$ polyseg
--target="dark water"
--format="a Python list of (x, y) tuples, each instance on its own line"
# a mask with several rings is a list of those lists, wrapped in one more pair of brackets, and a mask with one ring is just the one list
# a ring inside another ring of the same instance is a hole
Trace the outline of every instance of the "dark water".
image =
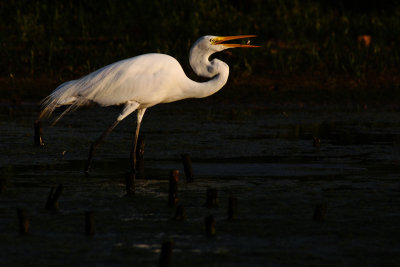
[[(85, 178), (82, 172), (90, 143), (117, 117), (118, 110), (110, 108), (83, 109), (64, 117), (54, 128), (44, 123), (44, 147), (34, 147), (33, 142), (33, 122), (36, 115), (34, 106), (2, 107), (0, 123), (1, 135), (0, 149), (1, 179), (7, 188), (0, 194), (0, 252), (3, 266), (28, 264), (42, 266), (66, 265), (157, 266), (162, 243), (170, 239), (174, 242), (172, 266), (398, 266), (400, 259), (400, 185), (399, 181), (400, 161), (400, 111), (385, 109), (361, 109), (349, 107), (271, 107), (240, 105), (226, 105), (221, 107), (204, 101), (187, 101), (151, 108), (145, 115), (141, 130), (146, 139), (145, 158), (145, 179), (136, 182), (136, 194), (131, 197), (125, 196), (124, 174), (129, 170), (129, 153), (135, 125), (135, 115), (122, 122), (99, 149), (95, 157), (90, 178)], [(186, 209), (187, 221), (172, 220), (176, 208), (168, 208), (168, 176), (171, 169), (180, 169), (179, 201)], [(50, 189), (59, 184), (64, 185), (57, 214), (43, 209)], [(186, 184), (180, 157), (182, 153), (191, 154), (195, 182)], [(17, 208), (26, 209), (30, 223), (29, 235), (19, 235)], [(210, 187), (218, 190), (219, 206), (215, 208), (205, 208), (206, 190)], [(228, 200), (232, 195), (238, 199), (238, 220), (227, 221)], [(85, 211), (94, 211), (95, 236), (85, 236)], [(204, 218), (212, 214), (216, 221), (216, 235), (210, 238), (205, 235)], [(326, 205), (326, 214), (321, 222), (313, 220), (314, 207), (318, 204)], [(313, 137), (321, 138), (320, 147), (313, 146)]]

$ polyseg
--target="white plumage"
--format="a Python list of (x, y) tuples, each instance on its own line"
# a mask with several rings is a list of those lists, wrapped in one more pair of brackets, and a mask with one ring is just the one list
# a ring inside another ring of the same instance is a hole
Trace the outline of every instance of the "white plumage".
[[(65, 114), (83, 105), (93, 102), (102, 106), (119, 105), (124, 105), (124, 108), (112, 126), (106, 130), (100, 138), (92, 144), (85, 173), (87, 173), (94, 151), (102, 140), (116, 125), (133, 111), (138, 110), (138, 119), (133, 151), (136, 150), (136, 143), (142, 118), (146, 109), (160, 103), (166, 103), (188, 98), (200, 98), (209, 96), (222, 88), (228, 80), (229, 68), (227, 64), (217, 59), (209, 60), (211, 54), (228, 48), (239, 47), (258, 47), (251, 45), (230, 44), (221, 42), (234, 39), (254, 37), (250, 34), (244, 36), (230, 36), (226, 37), (208, 36), (202, 37), (195, 42), (190, 51), (190, 64), (197, 75), (212, 79), (206, 82), (200, 83), (193, 81), (187, 77), (178, 61), (169, 55), (161, 54), (146, 54), (119, 61), (104, 67), (79, 79), (66, 82), (57, 87), (51, 94), (42, 101), (42, 111), (39, 118), (51, 115), (55, 108), (65, 105), (70, 105), (57, 119), (55, 123)], [(132, 151), (133, 163), (135, 162), (135, 155)]]

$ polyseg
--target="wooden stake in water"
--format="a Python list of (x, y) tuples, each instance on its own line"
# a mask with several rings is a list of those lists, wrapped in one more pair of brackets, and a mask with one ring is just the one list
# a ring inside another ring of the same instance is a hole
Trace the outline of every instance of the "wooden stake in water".
[(171, 240), (163, 243), (162, 244), (161, 252), (159, 260), (159, 265), (160, 267), (164, 267), (171, 266), (172, 250), (173, 250), (174, 242)]
[(170, 172), (169, 185), (169, 198), (168, 203), (169, 207), (174, 207), (178, 200), (177, 196), (178, 190), (179, 174), (179, 170), (173, 170)]
[(135, 194), (135, 180), (136, 174), (135, 176), (134, 170), (131, 170), (131, 172), (126, 173), (125, 177), (126, 181), (126, 191), (128, 196), (131, 196)]
[(40, 120), (36, 120), (34, 123), (34, 144), (38, 146), (43, 146), (44, 144), (43, 138), (42, 136), (43, 132), (42, 129), (41, 122)]
[(319, 137), (313, 137), (313, 147), (315, 148), (319, 148), (321, 144), (321, 141)]
[(186, 177), (186, 181), (189, 182), (193, 182), (193, 178), (192, 165), (191, 159), (189, 155), (190, 154), (182, 154), (181, 157), (182, 157), (182, 161), (184, 168), (184, 172)]
[(215, 236), (216, 232), (216, 225), (215, 220), (213, 215), (212, 215), (205, 217), (205, 225), (206, 235), (210, 237), (213, 236)]
[(0, 193), (2, 193), (6, 191), (6, 186), (7, 188), (6, 183), (6, 179), (2, 178), (0, 178)]
[(139, 135), (137, 144), (136, 155), (136, 169), (135, 167), (136, 173), (136, 178), (139, 179), (143, 179), (145, 178), (144, 171), (144, 154), (145, 140), (144, 135)]
[(206, 197), (207, 197), (206, 201), (205, 206), (209, 208), (216, 207), (218, 207), (218, 193), (217, 189), (209, 188), (207, 190)]
[(94, 213), (92, 211), (88, 211), (86, 212), (85, 213), (85, 232), (87, 236), (93, 236), (95, 232), (94, 229)]
[(233, 220), (237, 219), (238, 208), (237, 205), (237, 198), (233, 197), (231, 197), (229, 198), (228, 213), (228, 220)]
[(327, 207), (326, 203), (317, 203), (314, 209), (313, 220), (319, 222), (323, 222), (325, 220), (326, 210), (327, 212)]
[(29, 221), (27, 217), (27, 213), (25, 209), (19, 208), (18, 207), (17, 211), (19, 222), (19, 230), (21, 234), (27, 234), (29, 231)]
[(63, 189), (63, 185), (61, 184), (55, 189), (55, 193), (54, 190), (54, 188), (52, 188), (48, 196), (47, 203), (46, 201), (45, 209), (51, 211), (58, 211), (59, 207), (59, 203), (58, 200), (61, 194)]
[(179, 221), (183, 221), (187, 219), (185, 218), (187, 218), (185, 209), (183, 205), (178, 205), (176, 209), (175, 215), (174, 215), (173, 219)]

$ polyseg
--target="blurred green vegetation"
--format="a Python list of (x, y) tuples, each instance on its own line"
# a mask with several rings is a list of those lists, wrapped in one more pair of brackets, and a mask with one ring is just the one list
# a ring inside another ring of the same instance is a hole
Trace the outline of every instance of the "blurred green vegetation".
[[(206, 34), (223, 35), (254, 34), (258, 36), (252, 43), (263, 45), (260, 49), (238, 49), (233, 53), (217, 55), (229, 63), (234, 74), (298, 73), (314, 72), (345, 74), (361, 80), (371, 73), (396, 73), (400, 65), (400, 5), (395, 1), (376, 1), (372, 5), (362, 1), (347, 1), (251, 0), (219, 1), (159, 0), (151, 1), (145, 0), (123, 1), (110, 0), (66, 1), (24, 1), (10, 0), (0, 2), (1, 31), (0, 36), (0, 77), (46, 77), (59, 81), (75, 78), (118, 60), (149, 52), (159, 52), (169, 54), (177, 58), (186, 69), (188, 69), (188, 54), (191, 44), (199, 37)], [(370, 45), (361, 40), (363, 35), (371, 37)]]

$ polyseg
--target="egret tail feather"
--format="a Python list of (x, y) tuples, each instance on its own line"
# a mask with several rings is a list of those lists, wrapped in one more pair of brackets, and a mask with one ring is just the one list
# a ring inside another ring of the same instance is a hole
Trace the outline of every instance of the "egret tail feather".
[(80, 106), (84, 105), (90, 101), (79, 95), (76, 95), (76, 93), (73, 89), (74, 87), (75, 81), (71, 81), (65, 83), (61, 85), (48, 96), (42, 100), (41, 104), (42, 110), (39, 116), (39, 120), (45, 117), (50, 117), (54, 110), (60, 106), (69, 105), (69, 106), (66, 110), (62, 112), (62, 114), (55, 119), (52, 125), (56, 124), (64, 115), (70, 112), (74, 111)]

